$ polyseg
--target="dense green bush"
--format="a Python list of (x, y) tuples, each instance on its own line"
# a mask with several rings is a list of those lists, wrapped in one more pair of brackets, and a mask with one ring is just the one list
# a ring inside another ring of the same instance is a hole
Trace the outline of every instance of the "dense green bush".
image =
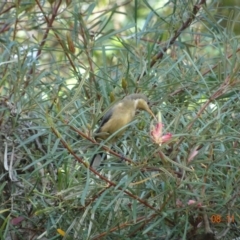
[[(236, 27), (239, 23), (239, 9), (238, 5), (226, 6), (224, 1), (175, 1), (84, 1), (71, 0), (27, 1), (3, 2), (0, 9), (1, 22), (0, 35), (0, 160), (1, 181), (0, 236), (4, 239), (211, 239), (235, 239), (239, 236), (240, 200), (239, 146), (240, 142), (239, 43)], [(126, 95), (135, 92), (144, 93), (151, 100), (153, 113), (161, 112), (165, 131), (174, 134), (170, 142), (160, 145), (153, 143), (150, 137), (151, 119), (146, 112), (138, 114), (125, 133), (112, 147), (107, 142), (95, 143), (93, 134), (101, 117), (112, 104)], [(98, 152), (108, 152), (108, 157), (99, 173), (88, 167), (90, 158)]]

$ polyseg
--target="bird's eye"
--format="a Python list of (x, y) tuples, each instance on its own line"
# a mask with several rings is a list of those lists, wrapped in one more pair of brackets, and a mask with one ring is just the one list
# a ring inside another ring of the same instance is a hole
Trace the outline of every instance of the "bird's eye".
[(148, 101), (147, 100), (147, 104), (150, 105), (150, 102)]

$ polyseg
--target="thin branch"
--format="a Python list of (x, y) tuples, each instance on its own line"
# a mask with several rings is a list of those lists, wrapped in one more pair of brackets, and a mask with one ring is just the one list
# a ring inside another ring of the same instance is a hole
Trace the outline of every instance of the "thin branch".
[[(52, 9), (52, 15), (51, 19), (48, 19), (48, 18), (43, 10), (41, 3), (40, 4), (39, 0), (35, 0), (44, 17), (47, 24), (47, 28), (44, 34), (38, 49), (36, 56), (36, 58), (40, 58), (39, 57), (42, 51), (42, 49), (46, 42), (49, 32), (52, 27), (54, 21), (57, 15), (58, 10), (60, 7), (62, 0), (59, 0)], [(31, 79), (30, 76), (31, 75), (33, 74), (34, 68), (35, 67), (31, 67), (31, 68), (27, 76), (27, 79), (24, 85), (24, 89), (22, 93), (22, 96), (25, 95), (26, 91), (25, 90), (29, 84)]]
[[(93, 240), (101, 239), (102, 237), (106, 236), (109, 232), (113, 232), (124, 228), (129, 226), (130, 225), (134, 224), (136, 225), (140, 223), (140, 222), (144, 222), (145, 223), (140, 226), (142, 227), (152, 220), (153, 219), (159, 215), (155, 213), (148, 217), (144, 216), (143, 216), (136, 219), (136, 220), (137, 221), (133, 220), (129, 222), (126, 222), (118, 226), (113, 228), (106, 232), (104, 232), (94, 237)], [(173, 195), (174, 194), (170, 194), (169, 196), (164, 202), (159, 210), (160, 211), (162, 211), (165, 207), (168, 202), (169, 202)], [(173, 221), (169, 220), (168, 218), (164, 218), (164, 220), (168, 222), (169, 224), (173, 226), (175, 225)], [(139, 228), (136, 229), (136, 230), (129, 235), (130, 236), (134, 235), (137, 230), (139, 230)]]
[[(183, 86), (185, 87), (182, 87), (169, 94), (169, 96), (173, 97), (174, 96), (184, 91), (190, 87), (186, 86)], [(206, 75), (213, 70), (218, 67), (221, 62), (220, 60), (218, 63), (211, 68), (206, 71), (202, 73), (202, 76), (205, 76)], [(233, 52), (231, 55), (230, 53), (227, 57), (227, 59), (229, 59), (233, 56)], [(239, 47), (236, 51), (237, 54), (240, 50), (240, 49)]]
[(107, 147), (103, 145), (101, 146), (101, 144), (97, 142), (93, 139), (91, 138), (87, 135), (73, 126), (69, 125), (68, 125), (70, 128), (76, 132), (82, 137), (86, 139), (94, 144), (99, 146), (107, 152), (121, 159), (122, 159), (127, 162), (134, 165), (137, 164), (129, 158), (126, 157), (119, 154), (108, 147)]
[[(56, 135), (56, 137), (60, 139), (60, 140), (63, 145), (68, 151), (78, 162), (82, 164), (91, 171), (97, 176), (101, 179), (106, 182), (111, 186), (115, 187), (118, 185), (113, 182), (109, 180), (94, 169), (87, 164), (82, 158), (76, 155), (76, 154), (67, 143), (62, 138), (60, 133), (52, 126), (51, 127), (52, 132)], [(118, 187), (117, 189), (124, 192), (125, 193), (132, 198), (136, 200), (140, 203), (149, 208), (155, 211), (155, 212), (159, 212), (159, 209), (157, 209), (152, 206), (137, 196), (126, 190), (121, 189), (123, 188)]]
[[(185, 21), (182, 25), (175, 33), (173, 37), (169, 40), (168, 44), (167, 44), (161, 49), (159, 53), (152, 57), (152, 60), (150, 64), (150, 68), (152, 68), (155, 64), (161, 60), (164, 55), (164, 54), (168, 49), (171, 45), (173, 45), (176, 40), (184, 30), (188, 28), (196, 17), (196, 15), (199, 11), (202, 5), (206, 3), (206, 0), (200, 0), (199, 3), (194, 5), (191, 16)], [(146, 72), (144, 72), (143, 76), (146, 75)], [(139, 81), (140, 77), (140, 75), (138, 78)]]

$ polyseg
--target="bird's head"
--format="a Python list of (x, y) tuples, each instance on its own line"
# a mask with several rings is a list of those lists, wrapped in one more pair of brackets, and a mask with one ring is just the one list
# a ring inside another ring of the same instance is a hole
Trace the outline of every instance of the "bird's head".
[(129, 99), (135, 102), (136, 109), (143, 110), (147, 112), (152, 116), (154, 117), (152, 118), (156, 118), (152, 111), (151, 110), (149, 106), (149, 102), (146, 96), (142, 94), (132, 94), (125, 97), (125, 99)]

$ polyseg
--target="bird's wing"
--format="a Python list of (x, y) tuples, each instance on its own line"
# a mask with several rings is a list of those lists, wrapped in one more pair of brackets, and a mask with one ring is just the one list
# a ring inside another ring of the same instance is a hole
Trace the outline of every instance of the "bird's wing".
[(107, 121), (111, 118), (113, 111), (112, 110), (114, 109), (111, 109), (107, 111), (107, 112), (103, 117), (98, 129), (96, 132), (99, 132), (102, 126), (107, 122), (109, 122)]

